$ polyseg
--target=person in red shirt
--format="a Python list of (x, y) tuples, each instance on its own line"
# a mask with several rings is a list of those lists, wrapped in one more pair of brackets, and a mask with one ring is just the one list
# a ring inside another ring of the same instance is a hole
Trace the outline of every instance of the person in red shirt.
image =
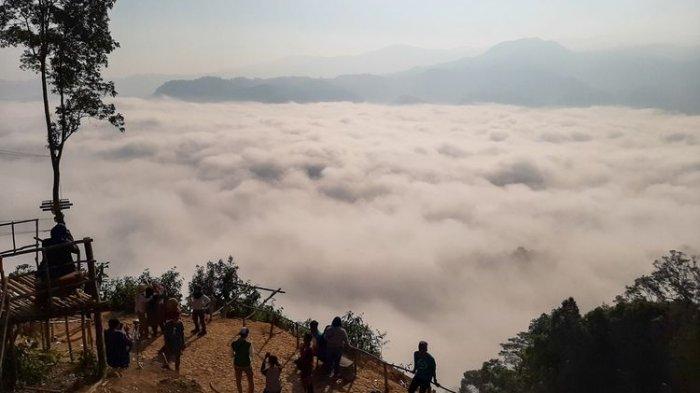
[(312, 337), (310, 333), (306, 333), (303, 338), (303, 344), (300, 350), (300, 356), (297, 360), (297, 365), (300, 371), (302, 387), (304, 393), (313, 393), (313, 368), (314, 352), (311, 346)]

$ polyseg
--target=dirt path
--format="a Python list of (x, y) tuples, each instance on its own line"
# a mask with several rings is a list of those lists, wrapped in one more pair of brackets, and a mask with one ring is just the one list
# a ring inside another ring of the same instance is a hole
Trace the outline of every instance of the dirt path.
[[(235, 392), (235, 386), (229, 344), (243, 325), (241, 320), (215, 319), (209, 326), (207, 335), (200, 338), (188, 334), (192, 327), (190, 320), (185, 320), (187, 348), (183, 354), (180, 375), (161, 368), (156, 355), (163, 342), (161, 336), (147, 344), (143, 351), (143, 369), (138, 369), (133, 361), (131, 368), (118, 376), (112, 374), (94, 391), (102, 393), (113, 392), (127, 393), (146, 392), (211, 392), (210, 382), (222, 393)], [(278, 356), (283, 367), (283, 393), (302, 393), (293, 361), (295, 356), (296, 338), (292, 335), (275, 327), (273, 337), (269, 338), (270, 325), (256, 322), (248, 322), (250, 336), (255, 352), (255, 392), (262, 392), (264, 385), (264, 376), (258, 372), (264, 353), (269, 352)], [(352, 381), (339, 383), (321, 378), (316, 383), (316, 392), (346, 392), (369, 393), (374, 391), (383, 392), (383, 375), (379, 366), (373, 363), (368, 362), (358, 366), (358, 376)], [(391, 392), (402, 392), (406, 389), (394, 381), (390, 381)]]

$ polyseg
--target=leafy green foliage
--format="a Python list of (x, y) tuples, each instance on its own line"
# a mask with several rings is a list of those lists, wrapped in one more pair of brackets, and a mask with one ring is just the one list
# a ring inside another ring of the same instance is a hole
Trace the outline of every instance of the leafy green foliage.
[(36, 384), (45, 381), (49, 374), (49, 370), (59, 361), (59, 354), (53, 351), (44, 351), (24, 345), (17, 345), (15, 348), (15, 354), (17, 361), (17, 366), (16, 375), (18, 383), (29, 385)]
[(687, 258), (684, 253), (672, 252), (654, 263), (655, 272), (636, 280), (623, 296), (618, 297), (615, 306), (601, 306), (582, 316), (573, 298), (566, 299), (558, 308), (533, 320), (528, 329), (502, 345), (501, 357), (484, 362), (480, 369), (464, 372), (460, 393), (475, 391), (494, 393), (529, 392), (538, 393), (573, 392), (700, 392), (700, 324), (700, 311), (693, 294), (699, 284), (695, 258)]
[(157, 283), (163, 286), (166, 298), (174, 298), (181, 302), (182, 296), (181, 292), (183, 281), (179, 272), (174, 267), (162, 273), (160, 276), (153, 276), (148, 268), (137, 277), (127, 276), (105, 279), (101, 286), (102, 298), (109, 303), (111, 309), (115, 311), (120, 311), (130, 313), (134, 311), (135, 301), (139, 285)]
[[(44, 106), (43, 111), (47, 132), (47, 139), (53, 171), (53, 201), (58, 204), (60, 177), (60, 163), (66, 141), (79, 130), (83, 118), (106, 120), (122, 132), (126, 129), (123, 115), (117, 112), (114, 104), (105, 102), (104, 97), (116, 97), (114, 82), (103, 80), (102, 69), (108, 66), (108, 55), (120, 45), (112, 38), (109, 28), (109, 12), (115, 4), (115, 0), (0, 0), (0, 47), (17, 47), (23, 49), (20, 59), (20, 68), (40, 74)], [(53, 93), (57, 102), (51, 112), (48, 93)]]
[(619, 301), (641, 299), (656, 302), (680, 301), (700, 305), (700, 269), (695, 256), (688, 256), (682, 252), (671, 250), (669, 254), (653, 262), (655, 270), (649, 275), (645, 275), (636, 279), (633, 285), (627, 287), (624, 295)]
[[(196, 265), (195, 272), (191, 280), (188, 284), (188, 289), (190, 296), (196, 288), (199, 289), (213, 301), (213, 309), (218, 309), (229, 303), (231, 300), (236, 299), (241, 303), (248, 306), (256, 306), (261, 298), (260, 293), (252, 287), (251, 281), (244, 281), (239, 275), (239, 271), (240, 267), (235, 263), (233, 257), (229, 256), (226, 260), (220, 258), (217, 262), (209, 261), (204, 266)], [(237, 313), (235, 314), (250, 312), (250, 310), (236, 310), (237, 305), (231, 305), (224, 310), (226, 314)]]
[(92, 351), (82, 351), (80, 355), (78, 360), (78, 364), (76, 369), (78, 373), (85, 382), (91, 382), (97, 380), (100, 376), (96, 354)]

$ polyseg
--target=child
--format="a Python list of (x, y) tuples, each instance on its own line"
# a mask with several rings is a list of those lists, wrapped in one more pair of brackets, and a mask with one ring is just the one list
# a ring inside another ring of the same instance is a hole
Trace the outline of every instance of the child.
[(233, 354), (235, 377), (236, 385), (238, 393), (242, 393), (242, 374), (245, 373), (248, 381), (248, 393), (254, 393), (254, 384), (252, 364), (252, 356), (254, 352), (253, 350), (252, 343), (247, 340), (249, 333), (249, 329), (246, 327), (242, 327), (239, 333), (239, 338), (231, 343), (231, 347)]
[(169, 299), (169, 303), (175, 302), (175, 307), (174, 311), (168, 314), (168, 318), (165, 323), (164, 330), (164, 350), (165, 362), (163, 367), (170, 370), (170, 363), (175, 362), (175, 369), (179, 374), (181, 355), (185, 347), (184, 326), (180, 318), (180, 312), (175, 299)]
[(266, 384), (263, 393), (281, 393), (281, 383), (280, 379), (281, 371), (281, 367), (276, 356), (266, 353), (261, 367), (261, 372), (266, 378)]
[(300, 350), (300, 356), (297, 360), (297, 365), (300, 371), (300, 374), (302, 386), (302, 391), (305, 393), (313, 393), (313, 380), (312, 376), (314, 352), (311, 346), (312, 336), (310, 333), (305, 333), (303, 340), (303, 344)]

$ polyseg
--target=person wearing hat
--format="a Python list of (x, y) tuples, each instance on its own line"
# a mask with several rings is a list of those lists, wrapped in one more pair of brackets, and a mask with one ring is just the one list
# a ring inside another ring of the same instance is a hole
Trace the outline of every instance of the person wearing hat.
[(428, 343), (424, 341), (420, 341), (418, 347), (418, 351), (414, 352), (414, 364), (413, 373), (415, 374), (408, 389), (408, 393), (415, 393), (418, 389), (420, 393), (427, 393), (430, 389), (431, 378), (437, 386), (438, 384), (436, 374), (436, 363), (433, 357), (428, 352)]
[(253, 354), (254, 352), (252, 343), (247, 339), (249, 335), (249, 330), (246, 326), (240, 329), (238, 340), (237, 339), (231, 343), (231, 347), (233, 354), (233, 359), (235, 375), (235, 380), (238, 393), (243, 393), (242, 384), (242, 374), (245, 373), (248, 384), (248, 393), (254, 393), (254, 387), (253, 370), (252, 366), (253, 362)]

